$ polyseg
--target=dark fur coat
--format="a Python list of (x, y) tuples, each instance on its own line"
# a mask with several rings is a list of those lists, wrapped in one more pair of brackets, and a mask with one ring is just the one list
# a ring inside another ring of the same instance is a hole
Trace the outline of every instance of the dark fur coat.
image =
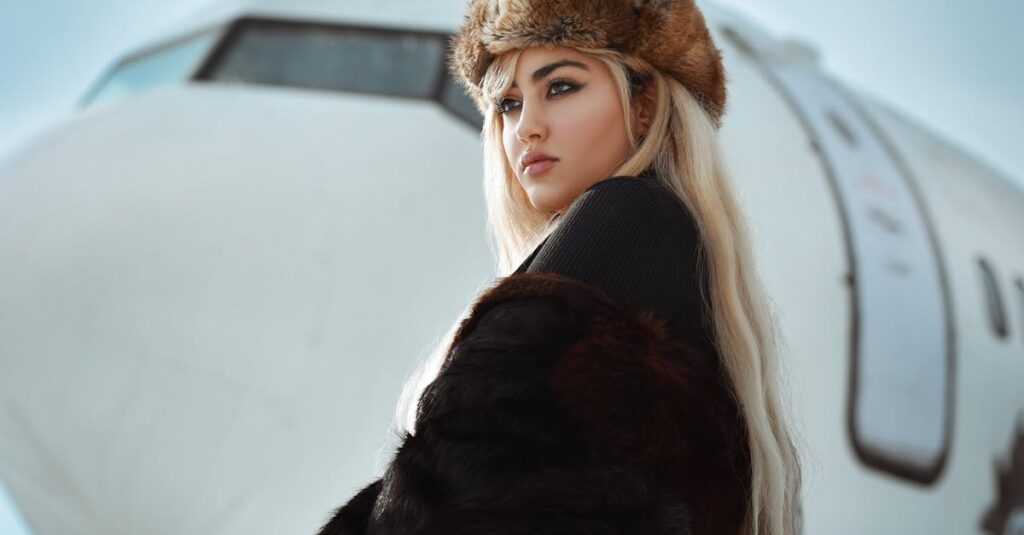
[(459, 328), (441, 373), (425, 390), (418, 407), (415, 435), (406, 435), (382, 478), (366, 486), (334, 513), (319, 535), (384, 534), (735, 534), (742, 523), (749, 492), (749, 458), (743, 425), (721, 373), (650, 314), (613, 301), (597, 288), (551, 272), (508, 275), (480, 296)]

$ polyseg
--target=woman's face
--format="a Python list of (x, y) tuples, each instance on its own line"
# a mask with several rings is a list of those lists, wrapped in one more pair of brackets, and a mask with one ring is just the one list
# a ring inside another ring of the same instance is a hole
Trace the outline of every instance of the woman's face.
[[(574, 49), (565, 47), (531, 47), (523, 50), (516, 68), (513, 85), (505, 95), (499, 97), (498, 113), (503, 115), (503, 145), (510, 165), (534, 207), (542, 211), (561, 212), (586, 188), (610, 176), (628, 157), (632, 150), (626, 135), (624, 114), (613, 78), (604, 63)], [(529, 150), (542, 152), (554, 160), (524, 167), (522, 160)], [(634, 135), (641, 135), (649, 122), (638, 105), (634, 108)]]

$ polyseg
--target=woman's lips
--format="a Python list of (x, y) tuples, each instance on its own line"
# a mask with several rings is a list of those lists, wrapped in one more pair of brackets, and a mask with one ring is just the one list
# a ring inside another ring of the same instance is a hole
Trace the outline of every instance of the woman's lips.
[(548, 159), (535, 162), (525, 168), (525, 173), (531, 176), (536, 176), (550, 169), (558, 160), (554, 159)]

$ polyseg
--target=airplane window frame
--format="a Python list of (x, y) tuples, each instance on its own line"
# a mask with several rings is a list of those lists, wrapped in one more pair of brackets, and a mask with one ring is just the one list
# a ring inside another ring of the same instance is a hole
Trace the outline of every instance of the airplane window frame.
[[(422, 39), (437, 39), (442, 52), (436, 65), (437, 73), (436, 83), (428, 95), (412, 96), (332, 88), (316, 88), (283, 84), (273, 84), (279, 87), (299, 87), (307, 89), (359, 94), (381, 95), (390, 98), (405, 98), (417, 100), (431, 100), (460, 121), (478, 130), (483, 127), (483, 120), (470, 97), (447, 71), (446, 59), (451, 50), (453, 35), (446, 32), (356, 24), (325, 23), (293, 19), (284, 19), (252, 16), (235, 19), (226, 29), (220, 40), (197, 71), (193, 80), (205, 83), (222, 83), (217, 77), (217, 70), (247, 31), (265, 28), (320, 31), (341, 33), (350, 32), (396, 39), (411, 37)], [(268, 85), (260, 82), (242, 82), (257, 85)]]
[[(105, 91), (117, 76), (131, 66), (140, 65), (190, 43), (205, 38), (209, 39), (205, 49), (197, 55), (192, 67), (179, 76), (170, 77), (156, 87), (162, 87), (177, 82), (186, 82), (193, 79), (206, 62), (210, 54), (219, 44), (223, 37), (224, 25), (219, 23), (200, 28), (129, 54), (119, 59), (109, 67), (102, 74), (77, 101), (76, 106), (80, 108), (85, 108), (107, 100), (97, 100)], [(147, 89), (139, 89), (125, 94), (142, 93)], [(115, 97), (109, 101), (120, 100)]]
[(431, 100), (456, 119), (477, 131), (483, 127), (483, 118), (472, 99), (455, 79), (448, 73), (446, 60), (451, 51), (453, 35), (448, 32), (357, 24), (346, 24), (255, 16), (243, 16), (226, 23), (221, 22), (201, 28), (130, 54), (120, 59), (104, 72), (78, 102), (78, 107), (83, 108), (92, 105), (97, 97), (116, 75), (130, 65), (138, 64), (203, 36), (213, 35), (211, 41), (190, 72), (174, 81), (208, 83), (232, 83), (216, 79), (216, 70), (244, 34), (254, 28), (288, 28), (298, 30), (315, 30), (340, 33), (351, 32), (393, 38), (412, 37), (422, 39), (437, 39), (441, 52), (436, 65), (436, 82), (429, 94), (414, 96), (301, 85), (275, 84), (248, 81), (240, 82), (255, 85), (275, 85), (279, 87), (300, 87), (305, 89), (378, 95), (393, 98), (407, 98), (421, 100)]
[(1009, 338), (1009, 325), (1008, 316), (999, 281), (991, 262), (983, 256), (978, 256), (976, 261), (982, 281), (982, 288), (987, 319), (995, 337), (1000, 340), (1005, 340)]

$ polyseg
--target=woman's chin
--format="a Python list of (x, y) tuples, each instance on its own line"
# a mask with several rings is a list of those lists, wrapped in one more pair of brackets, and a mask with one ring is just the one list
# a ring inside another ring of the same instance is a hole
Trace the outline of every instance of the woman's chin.
[(536, 210), (548, 213), (553, 214), (562, 210), (566, 204), (560, 195), (551, 195), (550, 193), (533, 191), (528, 195), (531, 203)]

